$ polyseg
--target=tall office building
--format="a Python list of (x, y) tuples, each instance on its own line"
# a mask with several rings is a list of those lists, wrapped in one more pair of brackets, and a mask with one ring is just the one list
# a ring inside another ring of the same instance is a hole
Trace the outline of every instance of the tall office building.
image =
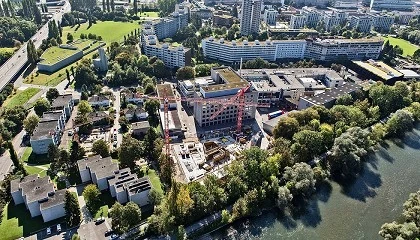
[(261, 0), (243, 0), (242, 5), (242, 15), (240, 25), (241, 35), (246, 36), (259, 32), (261, 13), (261, 4), (262, 4)]

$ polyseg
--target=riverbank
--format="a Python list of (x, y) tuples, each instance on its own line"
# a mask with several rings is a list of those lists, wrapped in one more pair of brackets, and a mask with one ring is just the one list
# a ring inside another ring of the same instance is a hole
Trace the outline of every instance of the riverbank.
[(386, 222), (390, 222), (399, 217), (402, 210), (402, 205), (405, 201), (409, 193), (417, 191), (420, 184), (420, 175), (418, 171), (420, 167), (420, 160), (417, 156), (420, 152), (420, 124), (413, 131), (407, 134), (402, 140), (398, 139), (388, 140), (381, 144), (376, 152), (369, 156), (359, 177), (352, 182), (344, 186), (332, 181), (327, 185), (321, 188), (304, 209), (291, 215), (282, 216), (276, 211), (268, 212), (259, 217), (243, 219), (208, 235), (212, 239), (280, 239), (381, 239), (378, 233), (382, 224)]

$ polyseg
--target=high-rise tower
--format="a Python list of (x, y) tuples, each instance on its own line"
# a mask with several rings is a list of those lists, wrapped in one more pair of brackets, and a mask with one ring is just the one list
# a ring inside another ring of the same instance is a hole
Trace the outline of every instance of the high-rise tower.
[(261, 4), (262, 4), (261, 0), (243, 0), (242, 5), (242, 14), (241, 21), (240, 25), (241, 35), (246, 36), (259, 32), (260, 23), (261, 11)]

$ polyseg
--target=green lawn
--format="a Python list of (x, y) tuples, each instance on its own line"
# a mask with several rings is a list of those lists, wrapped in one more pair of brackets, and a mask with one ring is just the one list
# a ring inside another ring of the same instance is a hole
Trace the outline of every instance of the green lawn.
[(40, 177), (45, 177), (47, 175), (47, 171), (44, 169), (40, 168), (36, 166), (30, 166), (26, 165), (25, 168), (27, 171), (29, 175), (35, 174), (39, 174)]
[(153, 12), (146, 12), (138, 13), (138, 16), (141, 17), (153, 17), (155, 18), (159, 17), (159, 12), (151, 11)]
[(14, 95), (10, 98), (5, 101), (4, 106), (10, 108), (11, 108), (22, 105), (29, 101), (29, 99), (33, 97), (35, 95), (41, 90), (37, 88), (28, 88), (24, 90), (17, 90), (16, 94)]
[(30, 216), (30, 212), (26, 208), (24, 204), (21, 204), (16, 206), (12, 203), (8, 203), (5, 207), (3, 212), (2, 221), (0, 224), (0, 239), (5, 240), (10, 240), (17, 239), (23, 236), (28, 236), (35, 232), (50, 226), (63, 222), (64, 221), (63, 217), (50, 222), (44, 223), (41, 216), (33, 218)]
[(41, 62), (45, 64), (52, 65), (59, 61), (60, 61), (63, 59), (73, 55), (80, 51), (79, 50), (67, 49), (62, 48), (54, 46), (49, 48), (42, 54), (41, 59), (43, 59)]
[(107, 192), (102, 192), (99, 198), (99, 203), (97, 209), (98, 209), (92, 216), (96, 219), (102, 216), (107, 217), (108, 217), (108, 212), (109, 210), (116, 201), (115, 198), (112, 197), (109, 191), (105, 191)]
[(157, 191), (163, 193), (162, 184), (159, 177), (154, 169), (149, 169), (148, 174), (146, 174), (146, 170), (146, 166), (144, 166), (141, 168), (141, 172), (142, 170), (144, 176), (146, 175), (149, 177), (151, 183), (153, 188)]
[(389, 40), (390, 45), (394, 46), (397, 45), (402, 48), (403, 52), (403, 56), (412, 56), (417, 49), (419, 49), (419, 46), (410, 43), (410, 42), (403, 39), (391, 37), (387, 36), (389, 37), (384, 37), (385, 41), (388, 40)]
[(109, 43), (123, 40), (124, 36), (130, 33), (136, 29), (140, 28), (140, 25), (136, 22), (121, 22), (107, 21), (101, 22), (103, 21), (99, 21), (95, 24), (93, 24), (88, 30), (88, 23), (81, 24), (81, 25), (76, 31), (76, 27), (63, 27), (63, 42), (67, 42), (67, 33), (71, 33), (75, 39), (79, 38), (82, 33), (86, 35), (90, 33), (98, 35), (102, 37), (103, 41), (109, 44)]

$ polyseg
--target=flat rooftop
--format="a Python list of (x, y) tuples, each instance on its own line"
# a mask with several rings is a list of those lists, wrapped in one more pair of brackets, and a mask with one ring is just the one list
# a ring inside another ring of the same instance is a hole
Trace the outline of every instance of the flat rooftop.
[(383, 43), (383, 39), (379, 38), (370, 38), (352, 39), (346, 39), (342, 38), (344, 39), (317, 39), (312, 42), (326, 46), (331, 45), (332, 45), (351, 43), (378, 43), (382, 44)]
[(27, 203), (39, 201), (44, 199), (48, 199), (50, 193), (54, 192), (54, 185), (50, 180), (48, 176), (45, 176), (45, 177), (34, 179), (30, 181), (20, 184), (20, 186), (22, 190), (22, 195), (27, 197), (26, 198)]
[(57, 120), (47, 120), (39, 122), (33, 133), (32, 137), (31, 135), (31, 140), (40, 140), (44, 139), (51, 138), (55, 133), (57, 126)]
[(208, 41), (226, 45), (231, 46), (271, 46), (282, 43), (299, 43), (303, 44), (306, 43), (306, 40), (274, 40), (258, 41), (260, 40), (251, 41), (245, 40), (241, 41), (231, 40), (233, 41), (226, 40), (222, 38), (220, 39), (216, 39), (212, 37), (210, 37), (206, 39)]
[[(156, 87), (158, 96), (161, 97), (175, 98), (175, 96), (171, 85), (169, 84), (157, 84)], [(170, 103), (174, 103), (177, 101), (171, 100)], [(161, 102), (163, 105), (163, 100)]]
[(204, 91), (208, 92), (215, 91), (219, 91), (229, 89), (242, 88), (247, 87), (249, 83), (244, 79), (239, 76), (238, 73), (229, 67), (223, 67), (219, 68), (212, 68), (212, 73), (213, 71), (219, 75), (222, 80), (223, 81), (219, 83), (216, 79), (217, 84), (206, 86), (201, 87)]
[(151, 189), (151, 184), (148, 177), (144, 177), (130, 182), (126, 184), (126, 187), (128, 191), (128, 194), (131, 195), (135, 194)]
[(73, 99), (73, 95), (71, 94), (63, 94), (65, 95), (60, 95), (55, 99), (53, 101), (51, 105), (52, 108), (58, 108), (63, 107), (63, 108), (67, 106), (69, 102)]
[(373, 61), (369, 60), (367, 61), (353, 61), (353, 63), (364, 69), (377, 76), (384, 80), (388, 80), (394, 78), (402, 77), (404, 74), (395, 69), (381, 61)]
[(306, 100), (316, 105), (323, 105), (336, 99), (340, 96), (351, 93), (362, 88), (358, 85), (353, 83), (347, 82), (344, 83), (344, 84), (335, 88), (333, 88), (322, 93), (318, 94), (314, 96), (302, 96), (301, 98)]
[(79, 49), (68, 49), (62, 48), (55, 46), (53, 46), (49, 48), (42, 54), (40, 63), (47, 65), (53, 65), (58, 62), (71, 56), (80, 52), (82, 51)]
[(41, 117), (40, 122), (45, 121), (56, 120), (60, 119), (60, 118), (63, 114), (63, 112), (61, 111), (55, 111), (51, 112), (44, 112), (42, 118)]

